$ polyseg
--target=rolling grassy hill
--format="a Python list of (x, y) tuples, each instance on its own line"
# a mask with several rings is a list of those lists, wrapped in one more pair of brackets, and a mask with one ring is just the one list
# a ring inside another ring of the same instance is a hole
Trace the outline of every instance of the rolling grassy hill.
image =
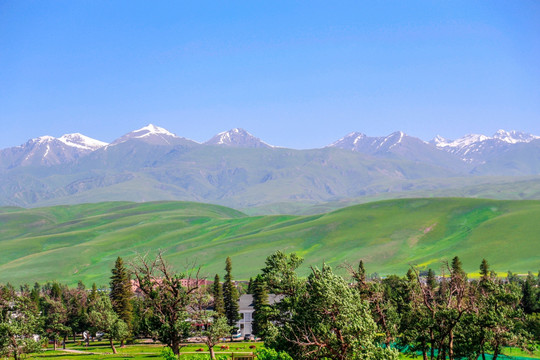
[(269, 254), (279, 249), (300, 254), (307, 259), (302, 273), (307, 274), (309, 265), (320, 265), (324, 261), (335, 267), (345, 262), (355, 263), (364, 258), (368, 272), (403, 274), (411, 264), (433, 267), (438, 273), (442, 260), (460, 256), (467, 271), (475, 273), (482, 258), (486, 258), (495, 270), (503, 272), (509, 270), (516, 272), (537, 271), (540, 267), (540, 201), (506, 201), (453, 198), (420, 198), (382, 201), (353, 206), (325, 214), (305, 216), (282, 215), (248, 216), (238, 211), (220, 206), (187, 202), (156, 202), (142, 203), (114, 202), (29, 209), (9, 207), (0, 208), (0, 283), (9, 281), (15, 284), (56, 280), (74, 285), (79, 279), (87, 283), (107, 284), (116, 256), (132, 259), (136, 253), (155, 252), (159, 249), (166, 251), (166, 258), (179, 270), (196, 261), (207, 275), (222, 273), (226, 256), (232, 256), (234, 273), (236, 279), (246, 279), (256, 274)]

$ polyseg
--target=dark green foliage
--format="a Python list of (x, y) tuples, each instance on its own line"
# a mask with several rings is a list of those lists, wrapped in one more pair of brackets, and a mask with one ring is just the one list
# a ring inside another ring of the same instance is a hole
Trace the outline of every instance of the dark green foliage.
[(258, 360), (293, 360), (293, 358), (285, 352), (284, 351), (278, 352), (276, 350), (272, 349), (263, 348), (259, 350), (258, 350), (256, 354)]
[(30, 293), (30, 297), (32, 302), (33, 302), (38, 306), (39, 306), (40, 300), (40, 292), (41, 286), (36, 282)]
[(220, 282), (220, 278), (218, 274), (216, 274), (214, 280), (214, 282), (212, 288), (212, 293), (214, 300), (214, 310), (218, 315), (223, 316), (225, 315), (225, 309), (223, 293), (223, 288)]
[(265, 259), (265, 267), (261, 270), (264, 280), (268, 286), (271, 293), (285, 295), (294, 295), (301, 287), (303, 283), (298, 277), (297, 270), (304, 260), (294, 253), (288, 255), (279, 250)]
[(456, 256), (452, 259), (451, 268), (451, 274), (454, 276), (464, 276), (465, 274), (464, 269), (463, 271), (462, 263), (458, 256)]
[(98, 295), (98, 291), (97, 288), (96, 283), (93, 283), (92, 286), (91, 291), (89, 297), (89, 301), (92, 302), (96, 300), (97, 300)]
[(265, 332), (267, 328), (267, 324), (266, 320), (268, 311), (269, 311), (268, 292), (267, 286), (262, 276), (259, 274), (252, 283), (252, 287), (254, 303), (253, 323), (252, 328), (254, 334), (261, 334)]
[(229, 326), (235, 326), (237, 322), (240, 318), (238, 301), (239, 297), (237, 289), (233, 281), (232, 272), (232, 263), (230, 257), (227, 257), (225, 270), (226, 272), (223, 285), (223, 294), (224, 302), (225, 314), (227, 318)]
[(74, 342), (76, 334), (81, 333), (89, 328), (88, 315), (88, 294), (86, 290), (80, 286), (74, 289), (68, 289), (64, 294), (64, 302), (66, 307), (68, 319), (67, 326), (71, 329)]
[(536, 312), (540, 312), (540, 290), (536, 284), (533, 274), (529, 271), (527, 278), (523, 281), (522, 286), (522, 297), (521, 302), (523, 310), (526, 314), (531, 314)]
[(59, 284), (56, 282), (55, 281), (52, 285), (52, 286), (50, 289), (50, 297), (55, 300), (60, 300), (62, 295), (62, 290), (60, 284)]
[(106, 295), (100, 295), (94, 304), (92, 310), (88, 315), (90, 324), (91, 324), (95, 331), (102, 331), (109, 340), (109, 343), (114, 354), (118, 352), (117, 351), (112, 340), (124, 341), (128, 337), (129, 333), (127, 325), (117, 314), (114, 310), (110, 298)]
[(333, 273), (330, 267), (324, 265), (321, 270), (314, 268), (303, 289), (290, 304), (290, 320), (284, 323), (277, 331), (276, 342), (281, 345), (278, 349), (284, 349), (296, 359), (328, 358), (337, 360), (344, 359), (397, 359), (397, 352), (377, 346), (375, 339), (377, 327), (371, 316), (367, 302), (363, 301), (358, 293), (341, 278)]
[(426, 279), (426, 284), (429, 288), (429, 289), (433, 291), (436, 288), (437, 284), (434, 271), (430, 268), (428, 271), (428, 273)]
[(42, 313), (44, 318), (44, 329), (48, 335), (49, 339), (53, 341), (55, 350), (56, 350), (57, 342), (71, 333), (71, 329), (68, 325), (69, 318), (67, 309), (64, 303), (60, 300), (50, 297), (45, 297), (42, 308), (43, 309)]
[(110, 292), (109, 294), (114, 311), (118, 314), (119, 318), (123, 320), (128, 326), (132, 324), (133, 310), (132, 302), (133, 294), (132, 287), (128, 271), (124, 266), (122, 258), (118, 257), (112, 270), (112, 274), (110, 284)]
[(33, 335), (37, 333), (40, 326), (39, 312), (35, 304), (28, 297), (22, 296), (17, 296), (12, 287), (6, 285), (0, 289), (0, 356), (10, 357), (11, 355), (15, 360), (19, 360), (23, 355), (28, 353), (39, 352), (42, 344), (34, 339)]
[[(467, 280), (459, 258), (454, 258), (438, 279), (431, 269), (420, 271), (412, 267), (403, 278), (393, 275), (380, 279), (362, 279), (363, 265), (353, 269), (351, 275), (356, 282), (351, 285), (324, 264), (322, 269), (313, 268), (307, 279), (298, 276), (297, 269), (303, 260), (294, 254), (277, 252), (267, 258), (261, 274), (252, 279), (250, 288), (254, 296), (254, 328), (264, 339), (268, 350), (260, 353), (262, 359), (317, 359), (393, 359), (395, 354), (384, 349), (390, 345), (410, 354), (421, 353), (424, 359), (453, 360), (492, 358), (498, 360), (508, 347), (531, 349), (538, 345), (540, 337), (539, 294), (538, 279), (530, 272), (526, 279), (509, 272), (510, 283), (495, 277), (486, 260), (482, 260), (480, 279)], [(29, 334), (43, 334), (49, 339), (57, 341), (85, 330), (104, 331), (115, 351), (112, 341), (126, 339), (128, 327), (114, 311), (108, 294), (94, 286), (90, 293), (80, 285), (73, 289), (52, 281), (40, 288), (39, 284), (18, 286), (17, 291), (10, 285), (0, 286), (0, 354), (20, 358), (23, 353), (37, 350), (40, 344), (33, 341)], [(132, 333), (161, 340), (178, 354), (181, 343), (195, 334), (204, 338), (211, 349), (231, 328), (223, 316), (204, 310), (211, 302), (209, 292), (220, 292), (219, 275), (212, 289), (198, 288), (196, 280), (187, 287), (181, 286), (184, 275), (172, 273), (160, 256), (153, 262), (144, 261), (135, 269), (143, 296), (132, 300), (133, 308)], [(191, 322), (198, 324), (214, 323), (214, 327), (194, 331)], [(280, 295), (279, 302), (268, 305), (268, 293)], [(232, 264), (228, 258), (226, 279), (232, 280)]]
[(482, 259), (482, 262), (480, 266), (480, 275), (482, 276), (482, 280), (487, 280), (490, 275), (489, 265), (486, 259)]

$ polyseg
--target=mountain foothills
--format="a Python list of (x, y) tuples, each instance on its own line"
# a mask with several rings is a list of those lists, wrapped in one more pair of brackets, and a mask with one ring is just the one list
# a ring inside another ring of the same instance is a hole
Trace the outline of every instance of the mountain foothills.
[(477, 272), (482, 258), (486, 258), (494, 270), (505, 273), (508, 269), (517, 272), (538, 271), (540, 260), (540, 242), (535, 240), (540, 232), (540, 201), (511, 201), (453, 198), (424, 198), (382, 201), (353, 206), (324, 214), (305, 216), (282, 215), (248, 216), (236, 210), (220, 206), (188, 202), (150, 202), (144, 203), (112, 202), (27, 209), (12, 207), (0, 208), (0, 237), (3, 246), (0, 255), (0, 284), (9, 281), (16, 284), (57, 280), (75, 285), (79, 279), (87, 283), (107, 284), (111, 267), (119, 255), (129, 261), (137, 254), (153, 253), (160, 249), (164, 251), (166, 259), (180, 271), (195, 264), (202, 266), (202, 272), (209, 276), (222, 272), (225, 257), (231, 256), (237, 279), (247, 279), (258, 272), (267, 256), (278, 250), (297, 253), (307, 259), (301, 274), (307, 274), (310, 266), (326, 263), (337, 269), (345, 263), (356, 264), (362, 258), (369, 273), (404, 275), (411, 265), (433, 268), (439, 275), (444, 261), (458, 255), (468, 272)]
[(352, 133), (321, 149), (297, 150), (272, 146), (242, 129), (235, 129), (218, 134), (206, 142), (200, 143), (178, 136), (160, 127), (149, 125), (122, 136), (109, 144), (78, 134), (70, 134), (57, 138), (45, 136), (30, 140), (24, 145), (0, 150), (0, 205), (25, 207), (83, 203), (110, 200), (131, 201), (180, 200), (213, 203), (245, 210), (251, 213), (273, 213), (286, 209), (291, 212), (317, 212), (317, 206), (332, 208), (379, 198), (410, 196), (480, 196), (501, 199), (540, 199), (540, 137), (515, 131), (508, 132), (501, 130), (492, 136), (468, 135), (455, 141), (437, 137), (428, 143), (399, 131), (384, 137), (372, 137), (359, 133)]

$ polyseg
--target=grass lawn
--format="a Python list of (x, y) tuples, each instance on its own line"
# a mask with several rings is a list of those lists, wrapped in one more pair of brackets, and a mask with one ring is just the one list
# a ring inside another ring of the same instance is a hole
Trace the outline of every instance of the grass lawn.
[[(164, 347), (162, 344), (143, 344), (127, 345), (122, 349), (115, 343), (118, 354), (113, 354), (108, 342), (106, 341), (91, 342), (88, 347), (71, 342), (68, 342), (66, 351), (60, 349), (56, 351), (51, 350), (50, 346), (42, 353), (30, 355), (27, 359), (78, 359), (82, 360), (107, 359), (162, 359), (161, 353)], [(236, 353), (251, 353), (264, 346), (262, 342), (228, 342), (222, 344), (230, 347), (227, 349), (221, 349), (221, 344), (214, 348), (216, 355)], [(180, 358), (195, 357), (208, 358), (208, 348), (203, 344), (187, 344), (179, 350), (185, 355)], [(250, 346), (255, 346), (255, 348), (250, 348)]]
[[(67, 343), (67, 351), (62, 350), (54, 351), (50, 347), (43, 352), (38, 354), (31, 354), (25, 359), (42, 360), (50, 359), (67, 360), (71, 359), (80, 360), (119, 359), (163, 359), (161, 353), (164, 346), (160, 344), (149, 343), (130, 345), (120, 348), (116, 343), (118, 354), (113, 354), (109, 345), (106, 341), (91, 342), (88, 347), (71, 342)], [(254, 352), (264, 346), (262, 342), (228, 342), (222, 344), (229, 346), (229, 350), (221, 350), (221, 344), (214, 347), (216, 355), (222, 355), (234, 353), (249, 353)], [(202, 344), (188, 344), (181, 348), (181, 355), (180, 359), (186, 359), (195, 358), (208, 359), (209, 357), (206, 346)], [(519, 360), (540, 359), (540, 348), (531, 354), (515, 348), (505, 348), (504, 355), (498, 358), (502, 360)], [(399, 360), (412, 359), (421, 359), (421, 356), (411, 357), (400, 353)], [(255, 345), (255, 349), (249, 347)], [(488, 355), (487, 359), (492, 359)], [(204, 351), (196, 351), (202, 349)]]
[[(538, 349), (531, 354), (520, 349), (516, 348), (505, 348), (503, 352), (505, 355), (499, 355), (498, 359), (503, 360), (517, 360), (528, 359), (526, 360), (533, 359), (540, 359), (540, 349)], [(422, 357), (420, 356), (413, 357), (402, 354), (400, 354), (399, 358), (400, 360), (411, 359), (422, 359)], [(491, 360), (491, 356), (487, 354), (486, 358)]]

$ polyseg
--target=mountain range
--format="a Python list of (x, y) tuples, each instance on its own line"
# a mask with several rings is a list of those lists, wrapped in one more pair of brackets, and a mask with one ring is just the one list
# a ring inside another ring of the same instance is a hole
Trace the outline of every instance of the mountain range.
[[(189, 200), (215, 203), (238, 208), (246, 208), (296, 202), (312, 204), (393, 193), (424, 192), (420, 195), (436, 195), (440, 190), (514, 182), (516, 176), (536, 184), (540, 172), (540, 137), (522, 132), (500, 130), (491, 137), (483, 135), (469, 135), (450, 141), (439, 136), (428, 142), (398, 131), (384, 137), (371, 137), (355, 131), (321, 149), (297, 150), (273, 146), (239, 128), (220, 133), (202, 144), (179, 136), (152, 124), (119, 137), (109, 144), (80, 134), (66, 134), (59, 138), (44, 136), (30, 140), (19, 146), (0, 150), (0, 205), (33, 206), (114, 200), (144, 201), (155, 200)], [(515, 189), (499, 194), (498, 198), (516, 198)]]

